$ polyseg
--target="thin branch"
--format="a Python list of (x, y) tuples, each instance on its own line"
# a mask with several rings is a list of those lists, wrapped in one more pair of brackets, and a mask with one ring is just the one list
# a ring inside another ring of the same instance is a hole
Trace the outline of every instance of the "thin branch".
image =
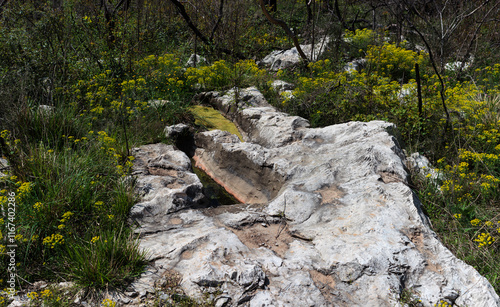
[(130, 0), (121, 0), (115, 7), (113, 10), (112, 15), (116, 14), (117, 10), (126, 2), (125, 10), (128, 10)]
[(3, 6), (5, 6), (7, 4), (8, 0), (3, 0), (5, 1), (0, 2), (0, 14), (2, 11)]
[(459, 79), (467, 60), (470, 55), (471, 50), (474, 44), (474, 42), (477, 36), (482, 25), (486, 23), (486, 20), (493, 10), (496, 9), (500, 2), (497, 1), (493, 7), (483, 16), (483, 18), (475, 30), (469, 45), (463, 59), (458, 72), (456, 78)]
[(195, 34), (197, 37), (201, 39), (204, 43), (209, 45), (211, 44), (211, 40), (201, 33), (200, 31), (192, 21), (185, 9), (185, 8), (182, 3), (181, 3), (177, 0), (170, 0), (176, 7), (178, 11), (186, 22), (187, 24)]
[[(205, 44), (213, 47), (213, 43), (212, 39), (207, 38), (196, 26), (192, 21), (185, 9), (185, 8), (182, 3), (181, 3), (177, 0), (170, 0), (176, 7), (179, 13), (183, 18), (188, 25), (198, 38)], [(246, 57), (241, 54), (236, 52), (232, 52), (232, 51), (225, 48), (215, 48), (218, 50), (230, 55), (232, 55), (240, 59), (246, 59), (244, 58)]]
[(264, 14), (269, 21), (274, 24), (277, 25), (281, 26), (290, 38), (292, 38), (294, 45), (302, 59), (307, 63), (309, 61), (307, 57), (304, 53), (300, 46), (300, 45), (296, 36), (290, 29), (285, 22), (274, 18), (274, 17), (270, 15), (266, 8), (263, 0), (259, 0), (261, 8)]
[(346, 23), (340, 11), (339, 4), (338, 5), (338, 0), (335, 0), (334, 5), (334, 10), (337, 17), (342, 25), (343, 29), (347, 29), (348, 28)]
[(445, 89), (445, 84), (437, 68), (434, 57), (433, 56), (432, 50), (429, 44), (422, 33), (418, 30), (418, 29), (409, 19), (405, 14), (404, 16), (406, 20), (410, 25), (417, 33), (420, 37), (424, 43), (427, 49), (429, 54), (429, 58), (435, 72), (439, 79), (441, 85), (440, 94), (442, 105), (446, 115), (446, 123), (444, 131), (444, 133), (446, 133), (449, 127), (450, 121), (450, 115), (447, 107), (444, 93)]
[(222, 19), (223, 13), (224, 0), (220, 0), (219, 13), (219, 15), (217, 21), (212, 30), (212, 32), (210, 36), (210, 41), (213, 41), (214, 36), (217, 29)]

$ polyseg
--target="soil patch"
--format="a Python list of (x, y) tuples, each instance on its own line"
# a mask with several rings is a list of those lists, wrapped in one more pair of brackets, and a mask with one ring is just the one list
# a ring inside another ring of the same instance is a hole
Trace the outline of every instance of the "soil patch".
[(345, 193), (336, 186), (328, 186), (315, 191), (316, 192), (320, 193), (322, 197), (322, 201), (321, 204), (332, 204), (345, 195)]
[(242, 228), (241, 230), (231, 229), (238, 237), (240, 241), (250, 248), (266, 247), (272, 250), (279, 256), (283, 258), (290, 245), (288, 244), (295, 240), (289, 233), (287, 225), (279, 224), (269, 224), (257, 223), (250, 226)]

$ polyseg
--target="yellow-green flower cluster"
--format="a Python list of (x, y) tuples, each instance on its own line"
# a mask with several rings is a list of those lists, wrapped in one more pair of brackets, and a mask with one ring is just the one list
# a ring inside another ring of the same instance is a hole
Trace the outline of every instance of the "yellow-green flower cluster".
[(70, 211), (69, 211), (65, 213), (64, 213), (61, 220), (59, 221), (62, 223), (64, 223), (70, 219), (70, 218), (75, 214)]
[(0, 132), (0, 137), (6, 140), (10, 137), (11, 133), (9, 130), (4, 130)]
[(473, 241), (478, 242), (479, 245), (477, 246), (481, 247), (485, 246), (490, 245), (495, 241), (495, 238), (490, 235), (492, 234), (483, 232)]
[(112, 301), (114, 300), (108, 299), (104, 299), (101, 304), (102, 307), (114, 307), (116, 306), (116, 302)]
[(366, 57), (371, 66), (375, 68), (379, 75), (390, 77), (393, 79), (397, 80), (401, 78), (410, 79), (410, 75), (414, 73), (414, 67), (415, 63), (423, 64), (426, 59), (426, 55), (415, 52), (389, 43), (385, 43), (381, 46), (370, 46), (367, 51)]
[(22, 199), (30, 193), (33, 187), (33, 184), (29, 182), (18, 182), (20, 186), (19, 186), (17, 190), (16, 197), (17, 198), (20, 200)]
[(40, 202), (36, 202), (33, 206), (34, 209), (39, 212), (43, 209), (43, 204)]
[(187, 69), (185, 73), (188, 85), (198, 84), (205, 88), (221, 88), (232, 86), (234, 85), (235, 80), (244, 81), (255, 84), (261, 82), (266, 72), (265, 70), (259, 68), (253, 60), (242, 60), (233, 65), (230, 64), (223, 60), (219, 60), (208, 66), (203, 66), (195, 68), (192, 67)]
[(497, 63), (490, 66), (487, 66), (483, 68), (479, 68), (475, 70), (475, 78), (478, 84), (487, 88), (492, 92), (498, 92), (500, 89), (500, 64)]
[(450, 307), (453, 305), (447, 301), (441, 299), (438, 303), (434, 304), (434, 306), (439, 307)]
[(52, 305), (50, 304), (54, 302), (58, 302), (62, 299), (58, 295), (56, 298), (56, 295), (51, 289), (46, 289), (39, 292), (31, 292), (27, 293), (27, 296), (31, 302), (39, 304), (46, 305)]
[(53, 296), (53, 294), (51, 290), (50, 289), (46, 289), (40, 292), (40, 294), (41, 298), (49, 298)]
[(368, 28), (362, 29), (356, 29), (353, 33), (353, 31), (346, 30), (344, 34), (344, 38), (343, 38), (346, 43), (350, 44), (355, 51), (353, 55), (356, 57), (364, 55), (362, 53), (367, 51), (368, 46), (376, 44), (377, 40), (377, 34), (372, 30)]
[(30, 300), (34, 301), (32, 300), (37, 300), (39, 296), (37, 292), (29, 292), (28, 294), (27, 292), (27, 296)]
[(49, 246), (52, 249), (59, 245), (65, 244), (64, 243), (64, 239), (62, 235), (60, 234), (51, 234), (53, 235), (44, 238), (42, 243), (45, 245)]
[(210, 66), (203, 66), (195, 68), (191, 67), (186, 70), (187, 81), (191, 84), (197, 83), (207, 88), (214, 88), (223, 86), (227, 86), (230, 82), (230, 79), (233, 74), (228, 64), (224, 60), (220, 60), (215, 62)]
[(108, 136), (108, 134), (104, 131), (99, 131), (98, 134), (98, 139), (101, 143), (107, 147), (111, 147), (110, 146), (115, 144), (116, 142), (117, 141), (113, 138)]
[(472, 226), (476, 226), (480, 225), (481, 221), (481, 220), (476, 218), (476, 219), (471, 220), (470, 222)]
[(287, 36), (281, 36), (281, 37), (267, 33), (262, 34), (257, 32), (259, 31), (253, 27), (249, 27), (246, 34), (241, 38), (249, 41), (247, 42), (253, 46), (260, 46), (260, 48), (264, 47), (272, 47), (279, 46), (287, 44), (288, 40)]

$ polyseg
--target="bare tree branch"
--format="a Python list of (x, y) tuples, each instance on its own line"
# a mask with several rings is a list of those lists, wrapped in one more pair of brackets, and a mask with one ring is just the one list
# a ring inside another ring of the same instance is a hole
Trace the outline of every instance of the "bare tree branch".
[(214, 36), (217, 29), (222, 19), (223, 13), (224, 0), (220, 0), (219, 13), (219, 15), (217, 21), (212, 30), (212, 32), (210, 36), (210, 41), (213, 41)]
[(500, 3), (498, 0), (483, 17), (479, 24), (476, 28), (473, 34), (468, 47), (464, 56), (458, 72), (456, 78), (459, 79), (462, 72), (466, 63), (466, 62), (470, 56), (471, 51), (477, 36), (481, 27), (488, 21), (486, 21), (489, 16), (493, 10), (497, 8)]
[(343, 28), (346, 29), (348, 28), (346, 23), (340, 11), (340, 9), (339, 5), (338, 0), (335, 0), (334, 5), (334, 10), (337, 17), (342, 25)]
[[(410, 25), (417, 33), (420, 37), (424, 43), (427, 49), (429, 54), (429, 58), (434, 70), (440, 81), (441, 87), (440, 91), (440, 95), (442, 103), (442, 105), (446, 115), (446, 123), (444, 131), (445, 135), (449, 127), (450, 121), (450, 115), (447, 107), (444, 93), (445, 91), (445, 84), (439, 72), (435, 62), (431, 47), (421, 32), (411, 21), (404, 13), (404, 16), (406, 20)], [(444, 135), (443, 138), (444, 140)]]
[(264, 14), (269, 21), (274, 24), (282, 27), (290, 38), (292, 38), (294, 45), (302, 59), (306, 62), (310, 62), (309, 61), (307, 57), (302, 50), (296, 36), (290, 29), (285, 22), (282, 21), (274, 18), (274, 17), (270, 15), (266, 8), (263, 0), (259, 0), (261, 8)]
[(200, 31), (192, 21), (190, 17), (187, 13), (182, 3), (181, 3), (177, 0), (170, 0), (176, 7), (179, 13), (183, 18), (186, 22), (189, 27), (194, 32), (196, 36), (202, 40), (205, 44), (211, 44), (211, 40), (210, 40), (204, 35), (200, 32)]
[(0, 14), (2, 13), (3, 9), (3, 7), (7, 4), (8, 0), (2, 0), (4, 1), (0, 2)]
[[(185, 9), (185, 8), (182, 3), (181, 3), (177, 0), (170, 0), (176, 7), (179, 13), (183, 18), (188, 25), (198, 38), (205, 44), (213, 47), (214, 46), (213, 42), (213, 38), (207, 38), (196, 26), (192, 21)], [(215, 48), (227, 54), (232, 55), (240, 59), (246, 59), (244, 58), (246, 57), (241, 54), (236, 52), (232, 52), (232, 51), (225, 48)]]

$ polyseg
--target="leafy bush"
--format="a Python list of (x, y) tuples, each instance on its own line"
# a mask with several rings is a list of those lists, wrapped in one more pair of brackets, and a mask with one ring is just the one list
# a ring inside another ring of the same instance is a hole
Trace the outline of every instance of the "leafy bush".
[(196, 83), (204, 89), (225, 89), (233, 87), (243, 87), (251, 85), (259, 85), (265, 83), (266, 71), (258, 68), (254, 60), (244, 60), (231, 64), (223, 60), (219, 60), (208, 66), (203, 66), (196, 68), (187, 68), (186, 73), (188, 84), (194, 85)]
[(379, 35), (374, 31), (365, 27), (364, 29), (357, 29), (354, 31), (346, 30), (344, 34), (344, 40), (349, 46), (348, 50), (350, 58), (363, 58), (368, 49), (370, 45), (376, 45), (379, 40)]
[(415, 71), (414, 68), (416, 63), (422, 66), (426, 60), (426, 55), (415, 52), (389, 43), (385, 43), (381, 46), (370, 46), (367, 51), (366, 57), (371, 69), (375, 70), (379, 75), (388, 77), (397, 81), (407, 82), (411, 77), (415, 75)]

